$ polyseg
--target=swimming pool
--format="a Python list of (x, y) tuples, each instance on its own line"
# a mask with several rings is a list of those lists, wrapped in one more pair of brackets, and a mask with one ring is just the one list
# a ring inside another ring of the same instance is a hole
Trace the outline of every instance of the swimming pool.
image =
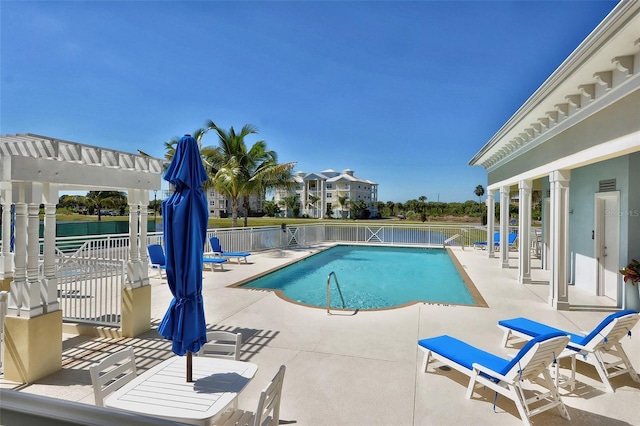
[[(336, 274), (344, 300), (346, 309), (372, 310), (396, 307), (419, 302), (470, 305), (480, 305), (485, 304), (470, 281), (465, 282), (447, 251), (443, 249), (423, 248), (337, 245), (293, 264), (241, 285), (242, 288), (254, 288), (280, 290), (283, 297), (297, 303), (319, 307), (326, 307), (327, 301), (326, 285), (328, 276), (332, 271)], [(335, 309), (343, 308), (334, 280), (331, 279), (331, 307)]]

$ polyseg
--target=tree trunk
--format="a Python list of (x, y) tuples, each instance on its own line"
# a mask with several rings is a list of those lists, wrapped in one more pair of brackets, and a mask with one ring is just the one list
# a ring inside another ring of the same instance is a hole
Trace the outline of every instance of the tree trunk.
[(248, 226), (248, 219), (249, 207), (250, 207), (249, 203), (249, 199), (247, 196), (243, 196), (244, 217), (243, 226), (246, 227)]
[(234, 196), (231, 200), (232, 212), (232, 227), (237, 227), (238, 207), (238, 198)]

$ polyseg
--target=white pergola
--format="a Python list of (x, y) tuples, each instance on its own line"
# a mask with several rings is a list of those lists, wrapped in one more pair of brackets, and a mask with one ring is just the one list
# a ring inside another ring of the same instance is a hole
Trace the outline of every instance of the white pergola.
[[(0, 201), (2, 205), (2, 251), (0, 257), (0, 280), (12, 280), (7, 314), (25, 318), (29, 318), (58, 310), (55, 260), (56, 206), (61, 190), (124, 190), (128, 191), (130, 241), (130, 253), (127, 270), (126, 287), (133, 288), (149, 285), (147, 247), (139, 247), (138, 241), (146, 241), (147, 226), (139, 226), (147, 223), (147, 206), (149, 202), (149, 191), (160, 189), (164, 160), (27, 133), (0, 136)], [(44, 277), (39, 279), (39, 207), (44, 203)], [(11, 205), (15, 205), (14, 253), (10, 251), (9, 237), (11, 233)]]

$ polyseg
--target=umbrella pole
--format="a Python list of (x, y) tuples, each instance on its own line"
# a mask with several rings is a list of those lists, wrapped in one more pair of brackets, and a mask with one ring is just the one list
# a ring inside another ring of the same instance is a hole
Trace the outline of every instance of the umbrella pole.
[(189, 382), (193, 382), (192, 375), (192, 353), (189, 351), (187, 351), (187, 361), (186, 376), (187, 374), (186, 381)]

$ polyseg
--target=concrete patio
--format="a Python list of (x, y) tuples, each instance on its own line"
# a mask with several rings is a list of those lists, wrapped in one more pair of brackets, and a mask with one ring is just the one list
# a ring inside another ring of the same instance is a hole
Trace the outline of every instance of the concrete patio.
[[(590, 330), (614, 309), (607, 299), (582, 294), (570, 286), (571, 311), (555, 311), (546, 303), (548, 290), (546, 272), (539, 269), (539, 262), (533, 261), (532, 284), (517, 285), (517, 259), (511, 258), (512, 269), (499, 269), (497, 259), (487, 259), (485, 251), (455, 248), (454, 252), (488, 304), (488, 308), (421, 303), (397, 309), (371, 312), (337, 312), (328, 316), (326, 310), (300, 306), (286, 301), (269, 291), (234, 289), (227, 286), (310, 254), (319, 248), (254, 253), (247, 265), (228, 262), (224, 271), (205, 272), (203, 285), (206, 317), (209, 328), (243, 332), (243, 359), (260, 365), (257, 375), (240, 396), (239, 407), (254, 410), (260, 391), (283, 363), (287, 366), (281, 408), (281, 424), (307, 425), (522, 425), (513, 402), (501, 396), (494, 404), (494, 392), (476, 393), (470, 401), (464, 398), (468, 377), (456, 372), (430, 368), (428, 374), (420, 371), (422, 355), (417, 346), (418, 339), (447, 333), (495, 354), (507, 355), (517, 350), (500, 347), (502, 333), (496, 325), (499, 319), (524, 316), (571, 331)], [(142, 371), (171, 356), (170, 343), (162, 339), (156, 331), (171, 298), (166, 281), (152, 278), (152, 330), (136, 338), (95, 338), (68, 334), (63, 343), (63, 370), (33, 384), (23, 385), (1, 380), (0, 387), (90, 404), (94, 403), (88, 367), (108, 354), (131, 345), (135, 350), (138, 368)], [(561, 418), (554, 409), (532, 418), (535, 424), (556, 425), (640, 425), (640, 383), (633, 382), (628, 375), (613, 379), (615, 394), (606, 393), (593, 368), (579, 363), (575, 393), (561, 392), (572, 421)], [(623, 345), (636, 369), (640, 370), (640, 329), (636, 327), (631, 338), (625, 338)], [(349, 284), (341, 277), (341, 286)]]

